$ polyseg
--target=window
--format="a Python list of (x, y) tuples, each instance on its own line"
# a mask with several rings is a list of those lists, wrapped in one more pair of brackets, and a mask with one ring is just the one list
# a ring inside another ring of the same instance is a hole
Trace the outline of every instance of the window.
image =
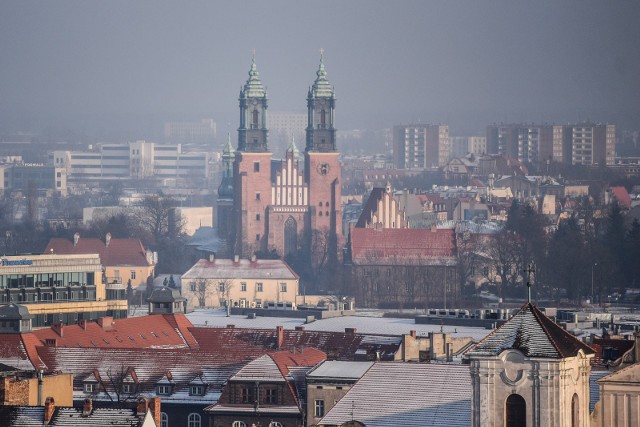
[(246, 423), (242, 421), (235, 421), (232, 423), (232, 427), (246, 427)]
[(259, 172), (260, 170), (260, 165), (259, 161), (255, 161), (254, 164), (254, 172)]
[(259, 283), (261, 282), (257, 283), (256, 284), (256, 292), (263, 292), (263, 283)]
[(201, 418), (199, 414), (195, 413), (191, 413), (188, 417), (188, 427), (201, 427)]
[(256, 221), (260, 221), (260, 214), (258, 214), (260, 213), (256, 214)]
[(246, 292), (247, 290), (247, 284), (243, 282), (240, 284), (240, 288), (241, 292)]
[(260, 239), (260, 234), (256, 234), (256, 241), (259, 241)]
[(189, 394), (192, 396), (200, 396), (204, 395), (205, 387), (202, 385), (194, 385), (190, 386)]
[(135, 384), (131, 383), (124, 383), (122, 388), (123, 392), (129, 394), (134, 393), (135, 389)]
[(315, 400), (314, 405), (314, 416), (317, 417), (323, 417), (324, 415), (324, 408), (325, 408), (324, 404), (324, 400)]
[(261, 200), (260, 192), (256, 192), (255, 195), (256, 200)]
[(276, 404), (277, 402), (277, 389), (273, 388), (268, 388), (266, 389), (265, 398), (265, 403), (270, 404)]
[(279, 422), (273, 421), (269, 423), (269, 427), (283, 427), (283, 425)]
[(251, 387), (243, 387), (241, 390), (241, 403), (254, 403), (255, 398), (254, 397), (254, 389)]
[(165, 412), (161, 412), (160, 423), (160, 427), (168, 427), (169, 425), (168, 420), (168, 416)]
[(130, 273), (130, 278), (133, 280), (137, 279), (136, 278), (136, 271), (133, 271), (133, 269)]
[(84, 391), (87, 393), (92, 393), (97, 391), (97, 384), (95, 383), (85, 383), (84, 386)]
[(170, 386), (168, 385), (158, 385), (157, 388), (157, 394), (160, 395), (169, 395), (170, 393)]
[(280, 292), (287, 292), (287, 283), (280, 283)]
[(526, 403), (523, 397), (517, 394), (512, 394), (505, 400), (505, 427), (514, 427), (526, 425)]
[(195, 292), (196, 290), (196, 284), (194, 283), (190, 283), (190, 290), (191, 292)]
[(224, 292), (225, 290), (225, 284), (226, 283), (223, 282), (219, 283), (219, 290), (220, 292)]

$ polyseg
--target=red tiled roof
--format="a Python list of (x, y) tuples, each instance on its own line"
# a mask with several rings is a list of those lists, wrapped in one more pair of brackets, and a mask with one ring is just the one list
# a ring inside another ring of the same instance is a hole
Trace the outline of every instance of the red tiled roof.
[(42, 344), (30, 333), (24, 333), (22, 334), (1, 334), (2, 339), (0, 343), (0, 362), (5, 364), (22, 370), (39, 369), (45, 367), (37, 352), (37, 347)]
[(95, 238), (79, 238), (77, 245), (74, 246), (73, 241), (63, 238), (52, 238), (45, 249), (44, 253), (63, 254), (99, 254), (101, 262), (104, 266), (151, 266), (146, 257), (145, 249), (139, 239), (120, 239), (112, 238), (108, 246), (102, 240)]
[(351, 233), (352, 259), (355, 264), (365, 264), (373, 262), (390, 262), (399, 263), (438, 258), (452, 258), (455, 254), (455, 237), (453, 229), (384, 229), (380, 230), (360, 228), (354, 228)]
[(302, 352), (280, 351), (273, 353), (270, 355), (278, 367), (282, 375), (286, 377), (289, 373), (289, 367), (302, 366), (312, 367), (327, 359), (327, 354), (315, 348), (303, 348)]
[(115, 320), (112, 325), (108, 321), (105, 327), (101, 326), (96, 322), (89, 321), (82, 326), (78, 324), (62, 326), (62, 337), (53, 327), (44, 329), (34, 330), (33, 335), (40, 341), (38, 345), (43, 345), (46, 339), (56, 339), (56, 347), (109, 348), (196, 348), (198, 344), (189, 329), (192, 325), (182, 313), (174, 315), (156, 315), (144, 316)]

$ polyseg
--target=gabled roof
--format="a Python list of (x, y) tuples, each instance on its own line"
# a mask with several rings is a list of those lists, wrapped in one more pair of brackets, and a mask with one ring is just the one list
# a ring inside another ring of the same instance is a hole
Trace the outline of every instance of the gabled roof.
[(245, 259), (241, 259), (236, 262), (230, 259), (215, 259), (213, 262), (205, 259), (199, 259), (182, 277), (183, 281), (199, 279), (272, 279), (297, 280), (299, 277), (284, 260), (275, 260), (259, 259), (252, 261)]
[(230, 378), (230, 381), (269, 382), (285, 382), (285, 378), (283, 376), (274, 360), (270, 356), (265, 354), (248, 363), (238, 371), (235, 375)]
[(430, 265), (436, 263), (440, 264), (448, 260), (452, 261), (455, 254), (455, 240), (454, 229), (383, 229), (379, 230), (366, 228), (354, 228), (351, 233), (352, 260), (354, 264), (368, 265), (373, 264), (413, 264)]
[(636, 388), (640, 382), (640, 364), (636, 363), (628, 366), (620, 370), (605, 376), (604, 376), (597, 380), (598, 383), (631, 383), (636, 385)]
[(55, 347), (107, 348), (193, 348), (199, 345), (189, 330), (192, 324), (183, 314), (164, 314), (118, 319), (104, 318), (101, 326), (98, 322), (89, 321), (74, 325), (69, 325), (35, 330), (32, 334), (39, 341), (37, 345), (41, 345), (48, 339), (55, 339)]
[(101, 263), (105, 266), (151, 266), (146, 257), (146, 251), (139, 239), (123, 239), (111, 238), (108, 247), (103, 240), (95, 238), (79, 238), (75, 246), (71, 240), (63, 238), (52, 238), (45, 249), (44, 253), (63, 254), (99, 254)]
[(595, 354), (594, 350), (586, 344), (575, 337), (550, 319), (535, 306), (528, 302), (511, 318), (480, 341), (465, 354), (469, 357), (496, 356), (506, 349), (516, 349), (520, 351), (527, 357), (537, 357), (557, 359), (576, 356), (581, 349), (586, 355)]
[(24, 333), (22, 334), (1, 334), (0, 357), (0, 363), (7, 365), (20, 370), (35, 370), (46, 367), (37, 353), (37, 347), (41, 345), (40, 341), (31, 333)]
[(340, 425), (351, 420), (358, 420), (368, 427), (393, 427), (398, 426), (417, 427), (441, 426), (446, 427), (471, 425), (471, 405), (472, 389), (468, 366), (457, 364), (413, 364), (398, 362), (376, 362), (318, 424), (323, 425)]

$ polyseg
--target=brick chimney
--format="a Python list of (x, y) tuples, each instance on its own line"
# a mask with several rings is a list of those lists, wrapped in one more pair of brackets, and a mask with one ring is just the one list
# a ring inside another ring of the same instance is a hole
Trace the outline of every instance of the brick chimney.
[(93, 410), (92, 403), (92, 399), (87, 398), (87, 399), (84, 400), (84, 404), (83, 408), (82, 417), (86, 417), (90, 416)]
[(86, 330), (87, 328), (87, 320), (83, 319), (78, 322), (78, 326), (79, 325), (81, 329)]
[(276, 348), (279, 349), (282, 347), (284, 339), (284, 330), (283, 326), (277, 326), (276, 329), (277, 339)]
[(150, 399), (149, 404), (149, 408), (151, 412), (151, 414), (155, 422), (156, 426), (160, 426), (161, 424), (161, 399), (158, 397), (154, 397)]
[(139, 416), (143, 416), (146, 414), (148, 407), (148, 401), (145, 397), (140, 397), (137, 402), (137, 415)]
[(109, 316), (105, 316), (98, 319), (98, 324), (102, 329), (107, 330), (111, 329), (113, 325), (113, 317)]
[(53, 325), (52, 323), (51, 329), (62, 338), (63, 337), (64, 325), (61, 323), (54, 323)]
[(45, 401), (44, 412), (43, 423), (45, 424), (49, 424), (53, 416), (55, 409), (55, 402), (53, 397), (47, 397)]

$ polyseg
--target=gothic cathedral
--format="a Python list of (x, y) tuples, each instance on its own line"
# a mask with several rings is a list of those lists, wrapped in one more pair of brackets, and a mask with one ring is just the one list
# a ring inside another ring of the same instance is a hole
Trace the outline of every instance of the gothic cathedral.
[(341, 169), (336, 144), (336, 130), (334, 126), (335, 93), (327, 78), (322, 56), (316, 78), (308, 92), (307, 101), (308, 118), (304, 155), (304, 169), (300, 161), (300, 153), (293, 139), (283, 160), (273, 160), (268, 145), (268, 123), (267, 119), (268, 101), (267, 92), (260, 79), (254, 59), (249, 72), (249, 78), (241, 89), (239, 97), (240, 118), (237, 149), (234, 154), (229, 140), (223, 154), (223, 176), (219, 191), (219, 226), (222, 235), (233, 244), (233, 253), (245, 257), (257, 254), (275, 253), (281, 257), (311, 249), (310, 245), (319, 245), (326, 249), (326, 256), (335, 261), (340, 255), (338, 248), (341, 241), (342, 228), (340, 175)]

